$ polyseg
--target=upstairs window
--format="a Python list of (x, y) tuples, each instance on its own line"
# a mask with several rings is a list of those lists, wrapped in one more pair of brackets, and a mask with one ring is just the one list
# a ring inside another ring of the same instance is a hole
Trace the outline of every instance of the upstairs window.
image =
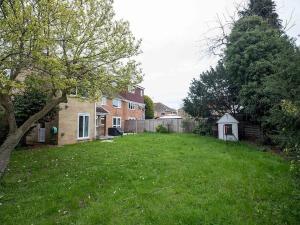
[(112, 103), (113, 107), (117, 108), (121, 108), (121, 100), (119, 99), (113, 99)]
[(128, 104), (128, 108), (132, 110), (136, 109), (135, 108), (135, 104), (133, 102), (129, 102)]
[(71, 89), (70, 94), (72, 96), (77, 96), (77, 95), (78, 90), (76, 86), (75, 88)]
[(140, 93), (140, 95), (143, 96), (143, 90), (141, 88)]
[(106, 105), (107, 103), (107, 98), (106, 97), (102, 97), (101, 100), (101, 105)]
[(81, 87), (76, 87), (72, 89), (71, 88), (70, 95), (73, 96), (79, 96), (85, 98), (89, 97), (88, 96), (88, 91), (85, 89)]

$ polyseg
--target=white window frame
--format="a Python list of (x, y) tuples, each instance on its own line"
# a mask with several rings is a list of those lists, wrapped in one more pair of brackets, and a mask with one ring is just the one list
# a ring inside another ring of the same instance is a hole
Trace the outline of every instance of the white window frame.
[(128, 120), (138, 120), (134, 117), (129, 117)]
[(141, 98), (143, 95), (143, 90), (141, 88), (140, 92)]
[(100, 127), (101, 123), (101, 115), (97, 115), (96, 118), (95, 125), (96, 127)]
[(103, 96), (101, 99), (101, 105), (107, 105), (107, 97)]
[(133, 110), (135, 110), (135, 103), (133, 102), (128, 102), (128, 109)]
[[(121, 108), (122, 103), (121, 99), (116, 98), (112, 100), (112, 106), (115, 108)], [(118, 104), (116, 105), (114, 105), (114, 101), (118, 101)]]
[[(88, 113), (78, 113), (77, 131), (77, 138), (78, 140), (82, 140), (89, 139), (90, 137), (90, 114)], [(83, 137), (79, 137), (79, 125), (80, 117), (82, 116), (84, 117), (83, 124)], [(88, 136), (85, 136), (85, 126), (84, 128), (86, 117), (88, 117)]]
[[(75, 90), (74, 89), (75, 93), (70, 93), (70, 96), (77, 96), (78, 94), (78, 88), (76, 87), (74, 88)], [(72, 92), (72, 91), (71, 90), (71, 92)]]
[[(121, 128), (121, 124), (122, 122), (121, 117), (112, 117), (112, 127), (115, 128)], [(119, 120), (119, 124), (114, 125), (114, 119), (116, 119), (116, 121)]]

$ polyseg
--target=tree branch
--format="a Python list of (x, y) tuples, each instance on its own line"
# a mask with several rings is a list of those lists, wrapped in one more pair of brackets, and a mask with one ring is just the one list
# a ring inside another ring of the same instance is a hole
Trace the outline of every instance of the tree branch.
[(25, 133), (34, 123), (42, 118), (48, 114), (54, 107), (63, 102), (67, 102), (67, 96), (65, 92), (64, 92), (61, 97), (50, 100), (43, 108), (43, 109), (33, 115), (22, 124), (19, 128), (20, 129)]

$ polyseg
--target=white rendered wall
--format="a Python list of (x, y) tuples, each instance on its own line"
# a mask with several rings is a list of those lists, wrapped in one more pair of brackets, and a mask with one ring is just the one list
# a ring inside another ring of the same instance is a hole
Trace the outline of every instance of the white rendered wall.
[(218, 126), (218, 138), (222, 140), (234, 141), (238, 141), (238, 124), (236, 123), (226, 123), (227, 124), (232, 124), (232, 131), (233, 135), (225, 135), (224, 129), (225, 123), (221, 123), (219, 123)]

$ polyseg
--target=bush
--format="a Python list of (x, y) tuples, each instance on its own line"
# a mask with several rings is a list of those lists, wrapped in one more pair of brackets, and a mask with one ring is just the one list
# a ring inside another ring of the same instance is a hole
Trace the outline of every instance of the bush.
[(204, 136), (208, 136), (212, 135), (212, 129), (211, 124), (210, 124), (206, 121), (205, 120), (201, 120), (201, 122), (200, 120), (193, 131), (193, 133), (198, 134)]
[(161, 124), (162, 125), (158, 125), (156, 128), (156, 132), (159, 133), (169, 133), (168, 129), (164, 126)]

